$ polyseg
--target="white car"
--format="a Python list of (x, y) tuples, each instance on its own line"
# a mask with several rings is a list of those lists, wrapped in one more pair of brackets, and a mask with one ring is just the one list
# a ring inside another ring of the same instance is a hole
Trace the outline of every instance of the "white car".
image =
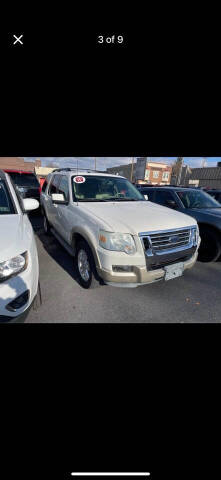
[(39, 204), (37, 200), (28, 198), (22, 200), (13, 185), (9, 175), (0, 170), (0, 322), (24, 317), (29, 310), (38, 292), (39, 276), (39, 267), (37, 250), (33, 230), (26, 212), (38, 208)]
[(41, 194), (41, 206), (44, 217), (44, 225), (45, 233), (52, 232), (64, 247), (75, 259), (75, 267), (81, 284), (84, 288), (88, 288), (97, 281), (101, 280), (106, 284), (122, 287), (135, 287), (161, 280), (169, 280), (178, 276), (182, 275), (183, 271), (193, 266), (196, 262), (200, 240), (198, 227), (195, 219), (187, 215), (153, 203), (145, 200), (142, 194), (124, 177), (108, 174), (67, 168), (59, 169), (48, 176)]

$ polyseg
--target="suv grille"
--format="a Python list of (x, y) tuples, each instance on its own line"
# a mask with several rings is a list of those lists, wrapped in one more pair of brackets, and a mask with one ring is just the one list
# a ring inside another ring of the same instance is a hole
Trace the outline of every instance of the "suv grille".
[[(171, 249), (188, 245), (190, 242), (191, 230), (188, 228), (183, 230), (166, 232), (152, 234), (148, 235), (152, 245), (152, 249), (155, 251), (159, 251)], [(144, 239), (144, 245), (146, 250), (147, 245), (146, 241), (149, 239), (145, 238)]]
[(150, 232), (143, 232), (139, 234), (145, 253), (147, 269), (152, 270), (159, 268), (162, 268), (167, 265), (181, 261), (185, 262), (186, 261), (193, 256), (197, 248), (196, 234), (197, 230), (196, 226), (191, 226), (191, 227), (169, 230)]

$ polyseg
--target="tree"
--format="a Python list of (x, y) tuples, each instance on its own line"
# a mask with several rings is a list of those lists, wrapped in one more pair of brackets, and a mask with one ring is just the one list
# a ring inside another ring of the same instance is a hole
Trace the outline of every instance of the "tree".
[(180, 183), (182, 171), (183, 165), (183, 157), (178, 157), (174, 164), (173, 163), (172, 169), (172, 173), (176, 178), (176, 185), (179, 185)]
[(45, 166), (48, 168), (58, 168), (58, 164), (55, 162), (50, 162)]

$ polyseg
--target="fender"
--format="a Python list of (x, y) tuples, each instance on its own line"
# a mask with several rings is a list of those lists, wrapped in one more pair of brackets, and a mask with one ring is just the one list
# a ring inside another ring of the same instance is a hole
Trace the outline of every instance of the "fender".
[(93, 239), (89, 232), (86, 231), (84, 227), (79, 226), (75, 226), (77, 227), (72, 228), (71, 235), (71, 245), (75, 252), (75, 248), (76, 238), (75, 238), (78, 234), (87, 242), (91, 249), (94, 257), (95, 263), (97, 268), (101, 268), (100, 260), (99, 259), (96, 249), (94, 245)]

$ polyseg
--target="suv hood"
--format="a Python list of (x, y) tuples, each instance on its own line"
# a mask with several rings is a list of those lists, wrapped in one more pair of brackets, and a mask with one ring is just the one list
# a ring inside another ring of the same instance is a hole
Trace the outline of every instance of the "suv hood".
[(0, 232), (1, 230), (0, 239), (0, 263), (7, 260), (26, 251), (28, 243), (28, 233), (26, 230), (26, 235), (24, 235), (24, 227), (23, 216), (16, 214), (12, 214), (8, 215), (0, 215)]
[(91, 213), (95, 217), (101, 221), (109, 231), (124, 233), (131, 233), (135, 235), (141, 232), (150, 231), (180, 228), (194, 225), (197, 223), (195, 219), (187, 215), (153, 203), (149, 201), (131, 202), (123, 202), (81, 203), (79, 207)]

